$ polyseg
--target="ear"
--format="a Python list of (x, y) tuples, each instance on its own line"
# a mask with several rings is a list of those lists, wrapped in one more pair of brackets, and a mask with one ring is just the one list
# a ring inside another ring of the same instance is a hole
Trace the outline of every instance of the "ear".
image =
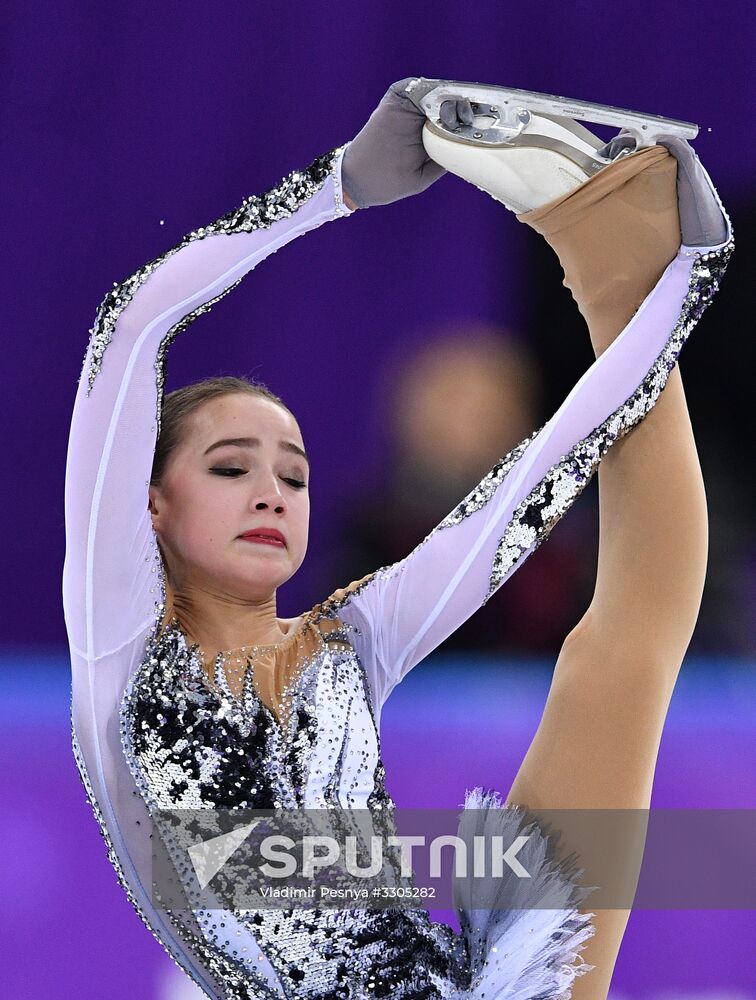
[(153, 527), (157, 528), (159, 515), (162, 508), (162, 497), (161, 499), (159, 488), (155, 486), (150, 486), (148, 494), (148, 509), (152, 515)]

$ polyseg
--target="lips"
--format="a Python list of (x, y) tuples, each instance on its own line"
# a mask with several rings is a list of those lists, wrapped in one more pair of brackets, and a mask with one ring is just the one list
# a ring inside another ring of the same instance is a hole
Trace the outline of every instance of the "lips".
[(273, 545), (279, 547), (285, 547), (285, 539), (282, 533), (274, 528), (260, 528), (245, 533), (240, 536), (243, 540), (256, 543)]

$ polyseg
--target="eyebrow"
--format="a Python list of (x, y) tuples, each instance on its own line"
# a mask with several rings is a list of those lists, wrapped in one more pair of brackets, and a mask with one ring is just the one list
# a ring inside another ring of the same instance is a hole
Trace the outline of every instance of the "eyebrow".
[[(222, 439), (209, 446), (203, 454), (206, 455), (214, 450), (224, 446), (234, 446), (252, 448), (260, 445), (262, 441), (258, 438), (245, 437), (241, 438)], [(309, 458), (304, 450), (292, 442), (281, 440), (278, 443), (280, 448), (284, 450), (295, 454), (301, 457), (309, 464)]]

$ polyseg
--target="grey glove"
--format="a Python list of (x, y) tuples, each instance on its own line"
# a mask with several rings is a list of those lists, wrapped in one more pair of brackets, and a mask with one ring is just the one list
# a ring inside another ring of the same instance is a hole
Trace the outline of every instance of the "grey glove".
[[(342, 183), (345, 192), (359, 208), (388, 204), (423, 191), (445, 174), (446, 170), (429, 158), (422, 143), (422, 132), (426, 117), (406, 93), (406, 87), (421, 78), (410, 77), (392, 84), (364, 126), (347, 148), (342, 161)], [(471, 124), (474, 116), (468, 99), (443, 101), (440, 114), (444, 123), (452, 128), (461, 123)]]
[(696, 153), (687, 141), (676, 137), (662, 135), (657, 140), (658, 144), (664, 145), (677, 160), (678, 167), (677, 176), (678, 203), (683, 243), (687, 246), (713, 246), (724, 242), (728, 233), (728, 224), (710, 181)]
[[(690, 247), (713, 246), (723, 243), (728, 235), (728, 224), (713, 188), (696, 153), (687, 141), (677, 137), (662, 135), (657, 138), (657, 143), (666, 147), (677, 160), (677, 183), (678, 205), (683, 244)], [(600, 155), (607, 156), (613, 159), (627, 150), (634, 151), (636, 142), (633, 136), (623, 129), (619, 134), (597, 151)]]

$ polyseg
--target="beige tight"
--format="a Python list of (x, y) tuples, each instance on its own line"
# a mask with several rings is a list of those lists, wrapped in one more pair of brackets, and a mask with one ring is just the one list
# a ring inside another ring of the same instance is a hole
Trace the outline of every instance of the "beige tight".
[(676, 193), (676, 161), (663, 146), (654, 146), (623, 158), (606, 168), (575, 190), (517, 218), (539, 232), (556, 252), (565, 273), (564, 283), (569, 289), (588, 325), (594, 346), (600, 354), (625, 326), (676, 254), (681, 242)]
[[(591, 605), (562, 648), (541, 722), (506, 801), (538, 809), (648, 809), (660, 739), (671, 694), (698, 612), (706, 567), (707, 527), (705, 495), (679, 370), (675, 369), (655, 406), (642, 423), (610, 450), (599, 467), (600, 539), (596, 589)], [(617, 161), (571, 193), (518, 218), (541, 233), (559, 256), (568, 285), (587, 324), (597, 356), (622, 330), (678, 251), (680, 235), (676, 196), (676, 160), (662, 147), (652, 147)], [(572, 1000), (605, 1000), (630, 911), (599, 909), (594, 919), (596, 933), (580, 956), (595, 969), (575, 981)], [(631, 885), (639, 869), (645, 833), (643, 828), (621, 849), (622, 864)], [(579, 832), (572, 837), (564, 824), (564, 854), (583, 845)]]

